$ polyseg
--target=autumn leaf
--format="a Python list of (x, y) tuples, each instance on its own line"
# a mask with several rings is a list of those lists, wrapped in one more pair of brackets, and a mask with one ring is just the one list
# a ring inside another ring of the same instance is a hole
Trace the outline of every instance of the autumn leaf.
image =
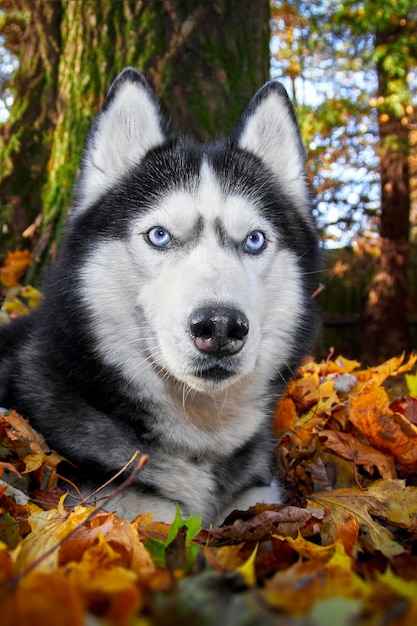
[(353, 518), (359, 527), (361, 533), (356, 549), (372, 552), (381, 552), (390, 559), (406, 550), (395, 538), (392, 531), (387, 528), (386, 524), (415, 533), (417, 529), (417, 487), (407, 487), (404, 480), (378, 480), (367, 489), (353, 488), (339, 489), (331, 492), (317, 493), (309, 497), (310, 506), (324, 507), (330, 511), (325, 539), (326, 543), (333, 543), (336, 529), (344, 526), (348, 520)]
[[(69, 583), (78, 591), (78, 595), (82, 598), (84, 607), (104, 619), (117, 624), (129, 624), (134, 616), (143, 606), (143, 592), (139, 583), (140, 570), (136, 570), (132, 567), (127, 568), (120, 565), (120, 554), (105, 539), (102, 535), (98, 535), (96, 542), (85, 550), (80, 561), (71, 561), (66, 568)], [(147, 570), (147, 576), (152, 572)]]
[(321, 441), (326, 449), (330, 451), (335, 452), (345, 459), (352, 462), (352, 464), (363, 467), (371, 476), (377, 470), (382, 478), (397, 478), (394, 459), (390, 454), (386, 454), (359, 440), (354, 435), (330, 430), (322, 430), (319, 436)]
[(409, 470), (417, 470), (417, 426), (413, 424), (400, 413), (394, 413), (390, 407), (389, 397), (385, 390), (372, 380), (362, 390), (359, 396), (351, 398), (349, 419), (368, 440), (374, 446), (378, 449), (391, 453), (396, 460)]
[(287, 569), (276, 573), (272, 579), (266, 582), (266, 588), (263, 594), (267, 602), (276, 609), (284, 610), (295, 616), (303, 616), (317, 601), (337, 596), (347, 599), (365, 598), (367, 594), (367, 584), (354, 572), (351, 558), (346, 554), (342, 544), (336, 544), (334, 552), (327, 561), (317, 560), (300, 561)]
[(0, 270), (0, 281), (2, 285), (8, 288), (17, 287), (26, 270), (32, 261), (32, 256), (29, 250), (9, 251), (3, 264)]
[[(335, 552), (335, 544), (327, 545), (324, 546), (318, 545), (306, 539), (300, 534), (296, 538), (286, 537), (285, 538), (279, 537), (282, 541), (284, 541), (296, 552), (305, 559), (309, 560), (313, 560), (317, 562), (327, 562), (332, 557)], [(278, 535), (272, 535), (276, 537)]]
[(404, 354), (399, 357), (394, 357), (378, 366), (370, 368), (355, 373), (359, 380), (363, 382), (371, 381), (376, 385), (381, 385), (385, 380), (391, 376), (397, 376), (410, 371), (414, 366), (417, 361), (417, 353), (411, 354), (407, 361), (404, 363), (405, 354)]
[(280, 442), (277, 450), (278, 472), (289, 499), (283, 505), (257, 505), (246, 511), (233, 511), (221, 527), (202, 529), (200, 518), (183, 519), (179, 511), (171, 526), (154, 520), (151, 514), (143, 513), (130, 523), (96, 507), (78, 506), (69, 511), (58, 490), (56, 468), (60, 458), (48, 449), (42, 437), (30, 428), (30, 424), (14, 412), (0, 415), (0, 582), (0, 626), (68, 625), (81, 626), (87, 618), (113, 626), (130, 626), (135, 623), (152, 626), (164, 623), (250, 623), (275, 624), (277, 617), (290, 626), (299, 623), (349, 626), (352, 620), (366, 626), (385, 621), (387, 615), (399, 615), (393, 625), (414, 624), (417, 618), (417, 591), (416, 558), (412, 552), (417, 534), (416, 403), (412, 395), (391, 399), (383, 386), (394, 376), (403, 376), (413, 368), (416, 358), (397, 357), (373, 368), (362, 369), (358, 362), (339, 357), (319, 363), (306, 361), (277, 408), (273, 425)]
[(31, 532), (21, 543), (15, 557), (16, 572), (22, 572), (36, 564), (36, 570), (47, 572), (56, 569), (58, 565), (58, 553), (61, 542), (86, 520), (92, 511), (89, 507), (77, 506), (70, 515), (64, 507), (64, 500), (62, 499), (58, 508), (47, 511), (43, 511), (31, 516), (28, 521), (31, 527)]
[(42, 299), (42, 295), (38, 290), (31, 286), (21, 286), (7, 289), (5, 297), (0, 312), (0, 323), (7, 323), (14, 319), (28, 314), (36, 308), (38, 307)]
[(258, 544), (257, 544), (248, 559), (241, 565), (237, 567), (235, 571), (239, 572), (243, 577), (245, 581), (248, 586), (254, 586), (256, 583), (256, 572), (255, 565), (256, 557), (258, 550)]
[(410, 395), (416, 398), (417, 398), (417, 374), (412, 375), (410, 374), (405, 374), (405, 379)]
[(54, 470), (58, 464), (63, 458), (55, 452), (50, 450), (43, 437), (30, 426), (29, 422), (22, 417), (14, 410), (4, 414), (0, 414), (0, 435), (3, 441), (9, 445), (19, 457), (24, 466), (22, 473), (30, 473), (44, 466)]
[(51, 576), (44, 573), (33, 573), (24, 578), (18, 586), (5, 595), (4, 591), (0, 598), (0, 613), (2, 626), (33, 626), (38, 624), (44, 626), (85, 626), (85, 607), (83, 601), (78, 592), (68, 581), (67, 577), (61, 572), (54, 572)]

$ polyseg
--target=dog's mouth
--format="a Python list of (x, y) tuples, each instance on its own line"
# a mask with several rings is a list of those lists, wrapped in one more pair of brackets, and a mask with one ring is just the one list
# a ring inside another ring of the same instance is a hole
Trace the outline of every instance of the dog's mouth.
[(192, 374), (194, 378), (198, 379), (203, 385), (207, 384), (211, 387), (223, 386), (229, 380), (237, 376), (241, 373), (237, 362), (235, 362), (229, 357), (220, 359), (213, 357), (207, 357), (203, 359), (195, 359)]
[(211, 381), (217, 383), (222, 382), (237, 374), (235, 368), (231, 369), (225, 367), (219, 363), (214, 365), (207, 367), (197, 369), (194, 375), (203, 380)]

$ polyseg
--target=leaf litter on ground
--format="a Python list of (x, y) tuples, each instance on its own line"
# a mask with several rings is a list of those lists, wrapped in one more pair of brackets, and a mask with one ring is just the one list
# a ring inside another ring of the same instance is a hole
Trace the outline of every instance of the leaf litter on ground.
[[(360, 363), (339, 357), (321, 362), (306, 360), (275, 410), (274, 427), (279, 443), (277, 450), (277, 472), (289, 496), (285, 504), (258, 505), (246, 511), (233, 511), (219, 528), (201, 528), (200, 518), (183, 519), (179, 510), (171, 526), (154, 520), (151, 514), (141, 514), (131, 523), (113, 514), (111, 498), (93, 506), (88, 499), (72, 506), (59, 479), (60, 456), (48, 447), (40, 434), (13, 410), (0, 414), (0, 622), (2, 626), (109, 624), (117, 626), (195, 624), (320, 626), (346, 624), (409, 626), (417, 624), (417, 404), (414, 368), (417, 356), (397, 357), (375, 367), (361, 369)], [(404, 394), (392, 396), (392, 382), (397, 376), (403, 381)]]

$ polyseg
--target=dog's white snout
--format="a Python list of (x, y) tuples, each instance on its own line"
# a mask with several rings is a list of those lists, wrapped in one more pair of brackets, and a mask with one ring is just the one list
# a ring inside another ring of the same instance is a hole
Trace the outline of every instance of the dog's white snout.
[(205, 306), (197, 309), (192, 313), (189, 319), (189, 328), (194, 342), (197, 349), (204, 353), (219, 357), (236, 354), (241, 350), (245, 342), (249, 332), (249, 321), (246, 315), (238, 309), (226, 306)]

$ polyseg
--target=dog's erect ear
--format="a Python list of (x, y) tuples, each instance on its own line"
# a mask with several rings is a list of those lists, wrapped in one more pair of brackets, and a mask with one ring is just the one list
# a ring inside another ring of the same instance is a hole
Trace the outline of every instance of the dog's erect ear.
[(77, 188), (76, 201), (73, 214), (77, 215), (98, 198), (134, 166), (140, 162), (149, 150), (161, 144), (165, 139), (167, 126), (154, 93), (143, 76), (132, 68), (128, 67), (118, 75), (108, 90), (104, 103), (91, 128), (85, 145)]
[(254, 96), (241, 118), (236, 130), (236, 134), (239, 147), (253, 153), (260, 158), (273, 174), (286, 193), (290, 194), (301, 211), (310, 214), (310, 196), (306, 178), (305, 163), (306, 157), (293, 107), (283, 86), (278, 81), (269, 81)]

